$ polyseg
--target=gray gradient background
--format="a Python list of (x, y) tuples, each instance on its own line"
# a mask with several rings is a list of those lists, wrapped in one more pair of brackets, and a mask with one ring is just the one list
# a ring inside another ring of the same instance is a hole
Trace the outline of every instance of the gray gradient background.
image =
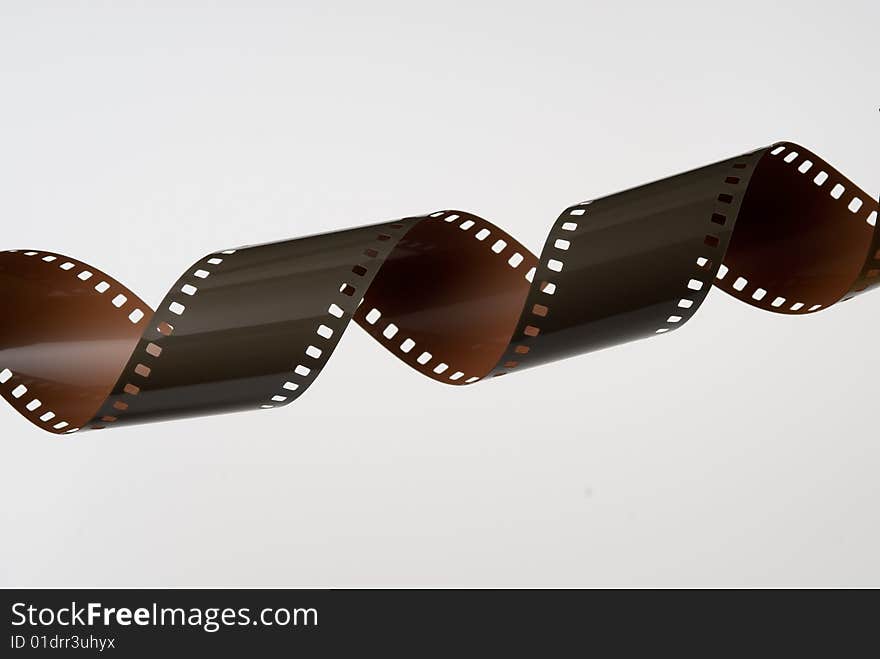
[[(418, 376), (352, 325), (318, 383), (296, 405), (277, 411), (197, 419), (58, 439), (39, 432), (5, 405), (0, 412), (0, 583), (6, 585), (578, 585), (596, 584), (773, 585), (880, 584), (878, 397), (880, 298), (876, 293), (808, 318), (784, 317), (757, 311), (715, 290), (694, 320), (678, 332), (467, 388), (445, 387)], [(507, 3), (234, 3), (50, 6), (0, 0), (0, 159), (2, 248), (36, 247), (71, 254), (114, 274), (155, 305), (183, 268), (210, 249), (297, 236), (449, 207), (468, 209), (502, 225), (536, 251), (561, 208), (782, 139), (793, 139), (816, 151), (876, 195), (880, 5), (875, 2)]]

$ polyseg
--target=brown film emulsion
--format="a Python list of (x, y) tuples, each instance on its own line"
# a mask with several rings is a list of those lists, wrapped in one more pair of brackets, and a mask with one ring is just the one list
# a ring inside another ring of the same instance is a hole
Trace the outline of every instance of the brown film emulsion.
[(297, 399), (316, 379), (352, 318), (393, 355), (424, 375), (447, 384), (465, 385), (600, 348), (678, 330), (694, 315), (712, 285), (758, 308), (784, 314), (811, 314), (880, 284), (880, 235), (877, 230), (878, 203), (818, 156), (795, 144), (785, 142), (566, 209), (553, 225), (539, 259), (505, 231), (475, 215), (453, 210), (293, 240), (214, 252), (197, 261), (175, 282), (155, 312), (126, 286), (88, 264), (53, 252), (19, 249), (0, 253), (0, 292), (4, 314), (0, 323), (0, 393), (23, 416), (45, 430), (58, 434), (187, 416), (282, 407)]

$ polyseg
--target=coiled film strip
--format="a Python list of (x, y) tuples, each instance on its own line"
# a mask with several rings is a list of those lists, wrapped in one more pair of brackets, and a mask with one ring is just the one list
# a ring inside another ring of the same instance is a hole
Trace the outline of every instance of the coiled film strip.
[(749, 304), (776, 313), (808, 315), (880, 284), (880, 234), (877, 229), (878, 203), (818, 156), (786, 141), (636, 188), (567, 208), (555, 222), (539, 258), (498, 227), (468, 212), (448, 211), (283, 242), (218, 251), (201, 258), (178, 279), (155, 312), (128, 288), (96, 268), (66, 256), (38, 250), (11, 250), (0, 253), (0, 290), (4, 311), (0, 326), (0, 394), (29, 421), (56, 435), (185, 416), (287, 406), (316, 380), (352, 318), (391, 353), (422, 374), (450, 385), (468, 385), (562, 358), (679, 329), (696, 313), (712, 284)]

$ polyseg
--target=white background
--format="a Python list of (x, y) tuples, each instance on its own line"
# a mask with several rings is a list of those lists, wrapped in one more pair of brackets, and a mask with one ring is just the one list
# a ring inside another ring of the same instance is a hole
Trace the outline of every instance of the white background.
[[(880, 584), (880, 451), (878, 326), (880, 293), (806, 318), (766, 314), (715, 291), (684, 330), (467, 388), (446, 387), (420, 377), (352, 325), (322, 377), (298, 403), (282, 410), (181, 421), (63, 438), (42, 434), (8, 407), (0, 410), (0, 584), (5, 585), (799, 585)], [(537, 252), (558, 211), (573, 204), (787, 138), (817, 151), (876, 196), (880, 6), (876, 2), (510, 3), (328, 3), (148, 5), (0, 2), (0, 248), (38, 248), (69, 254), (110, 272), (156, 305), (184, 267), (210, 250), (313, 233), (445, 208), (468, 209), (505, 227)]]

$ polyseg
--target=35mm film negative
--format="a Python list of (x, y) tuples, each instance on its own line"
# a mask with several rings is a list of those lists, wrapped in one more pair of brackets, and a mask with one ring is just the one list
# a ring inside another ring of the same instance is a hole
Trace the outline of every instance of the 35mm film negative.
[(0, 394), (30, 422), (56, 435), (194, 415), (284, 407), (298, 398), (317, 378), (352, 319), (397, 357), (422, 374), (446, 384), (465, 385), (632, 340), (664, 334), (682, 327), (698, 310), (712, 284), (746, 303), (779, 314), (810, 314), (880, 285), (880, 239), (877, 201), (820, 158), (797, 144), (783, 142), (665, 179), (565, 209), (553, 225), (539, 259), (504, 230), (468, 212), (447, 210), (390, 222), (275, 243), (220, 250), (198, 260), (176, 281), (155, 312), (126, 286), (91, 265), (57, 253), (21, 248), (0, 253)]

